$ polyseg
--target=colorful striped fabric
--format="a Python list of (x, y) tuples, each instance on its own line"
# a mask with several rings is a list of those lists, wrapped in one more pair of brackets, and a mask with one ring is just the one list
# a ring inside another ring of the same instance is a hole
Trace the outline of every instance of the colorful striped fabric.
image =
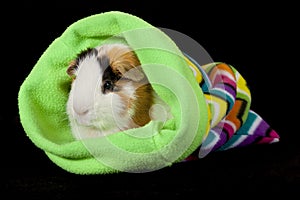
[(192, 58), (186, 55), (186, 60), (193, 71), (196, 78), (205, 96), (208, 108), (210, 112), (210, 125), (207, 134), (202, 143), (196, 151), (185, 160), (187, 160), (203, 158), (211, 152), (216, 151), (220, 151), (238, 147), (246, 146), (252, 144), (267, 144), (277, 142), (279, 141), (279, 135), (256, 113), (250, 109), (251, 99), (250, 91), (245, 80), (237, 70), (233, 66), (220, 62), (216, 62), (201, 66)]

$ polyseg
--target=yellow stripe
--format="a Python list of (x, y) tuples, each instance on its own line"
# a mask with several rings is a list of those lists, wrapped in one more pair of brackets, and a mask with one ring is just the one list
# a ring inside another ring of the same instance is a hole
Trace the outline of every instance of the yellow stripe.
[(211, 111), (208, 104), (207, 103), (208, 116), (208, 120), (207, 124), (206, 128), (207, 126), (206, 130), (203, 140), (204, 141), (207, 137), (211, 128), (211, 124), (212, 116)]
[(224, 117), (226, 114), (227, 106), (228, 106), (227, 102), (223, 100), (224, 99), (208, 94), (203, 95), (205, 96), (207, 104), (209, 105), (212, 122), (211, 120), (211, 127), (213, 127), (219, 123)]
[(196, 79), (198, 83), (201, 83), (202, 79), (202, 76), (200, 71), (197, 66), (196, 66), (186, 57), (184, 57), (189, 66), (192, 70)]
[(237, 88), (238, 88), (243, 91), (249, 96), (250, 96), (250, 91), (244, 78), (239, 74), (238, 78), (237, 79)]

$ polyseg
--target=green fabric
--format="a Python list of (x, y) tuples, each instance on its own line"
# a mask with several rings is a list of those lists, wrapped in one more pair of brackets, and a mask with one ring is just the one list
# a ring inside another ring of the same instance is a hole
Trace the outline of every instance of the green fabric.
[[(122, 172), (142, 172), (156, 170), (173, 164), (182, 160), (192, 153), (201, 143), (207, 131), (208, 115), (204, 96), (193, 75), (176, 44), (163, 32), (138, 17), (123, 12), (111, 11), (90, 16), (73, 23), (63, 32), (61, 36), (54, 40), (44, 52), (20, 87), (18, 99), (20, 119), (26, 134), (37, 147), (44, 151), (49, 158), (56, 164), (67, 171), (78, 174), (102, 174)], [(65, 73), (69, 63), (81, 50), (110, 42), (119, 42), (126, 43), (134, 48), (141, 62), (145, 72), (158, 95), (170, 106), (173, 117), (164, 124), (152, 121), (143, 127), (130, 130), (95, 139), (75, 140), (71, 133), (66, 112), (66, 105), (71, 83), (70, 77)]]

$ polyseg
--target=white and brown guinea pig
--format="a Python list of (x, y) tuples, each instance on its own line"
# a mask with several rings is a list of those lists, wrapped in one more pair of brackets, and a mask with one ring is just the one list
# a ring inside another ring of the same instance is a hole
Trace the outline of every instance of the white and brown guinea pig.
[(80, 139), (103, 136), (125, 130), (143, 126), (151, 120), (160, 120), (164, 121), (170, 118), (170, 114), (168, 106), (160, 99), (153, 89), (141, 67), (141, 64), (136, 54), (129, 46), (122, 44), (105, 44), (98, 47), (87, 49), (78, 54), (77, 58), (71, 62), (67, 70), (68, 75), (72, 78), (72, 82), (67, 105), (67, 112), (69, 119), (72, 133), (76, 139)]

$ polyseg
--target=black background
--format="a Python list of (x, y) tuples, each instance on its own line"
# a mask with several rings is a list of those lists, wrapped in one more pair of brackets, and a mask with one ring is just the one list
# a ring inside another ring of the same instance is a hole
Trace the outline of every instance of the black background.
[[(295, 96), (298, 92), (297, 86), (298, 50), (293, 35), (297, 33), (296, 13), (288, 2), (267, 4), (248, 2), (229, 4), (215, 2), (193, 3), (195, 1), (170, 2), (168, 7), (164, 1), (71, 1), (67, 4), (60, 1), (38, 1), (8, 2), (6, 6), (1, 6), (1, 19), (2, 51), (1, 55), (2, 75), (2, 104), (1, 119), (2, 134), (1, 154), (2, 190), (11, 197), (19, 195), (33, 199), (100, 198), (143, 198), (164, 197), (177, 198), (195, 196), (195, 198), (213, 197), (252, 196), (257, 197), (262, 194), (270, 197), (282, 194), (287, 197), (295, 195), (300, 188), (300, 161), (298, 119), (299, 102)], [(252, 109), (261, 115), (281, 136), (280, 142), (272, 145), (253, 146), (221, 152), (212, 153), (202, 160), (179, 164), (149, 173), (135, 174), (124, 173), (109, 175), (78, 175), (69, 173), (61, 169), (49, 160), (43, 151), (34, 146), (24, 132), (19, 120), (17, 94), (22, 83), (41, 55), (55, 38), (59, 37), (66, 28), (77, 20), (95, 14), (113, 10), (126, 12), (137, 16), (157, 27), (172, 29), (188, 35), (202, 45), (215, 61), (221, 61), (233, 65), (247, 81), (252, 94)]]

